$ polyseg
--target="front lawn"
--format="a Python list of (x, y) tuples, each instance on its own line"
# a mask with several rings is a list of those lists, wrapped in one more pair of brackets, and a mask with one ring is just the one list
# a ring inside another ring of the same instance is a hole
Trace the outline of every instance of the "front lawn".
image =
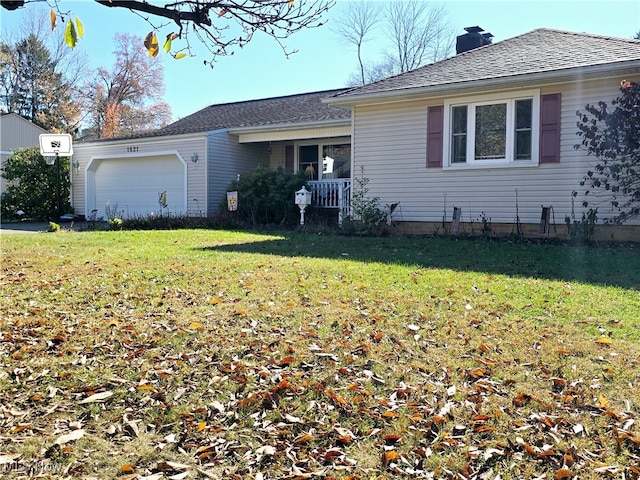
[(0, 309), (0, 470), (6, 479), (39, 475), (52, 478), (386, 479), (393, 478), (623, 478), (640, 479), (640, 250), (637, 246), (597, 247), (423, 238), (362, 238), (299, 234), (264, 234), (221, 231), (183, 230), (19, 234), (3, 236)]

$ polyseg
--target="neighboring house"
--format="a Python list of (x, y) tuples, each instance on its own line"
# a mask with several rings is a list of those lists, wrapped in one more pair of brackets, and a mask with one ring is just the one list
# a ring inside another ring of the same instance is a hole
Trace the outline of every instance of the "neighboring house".
[[(458, 232), (479, 233), (483, 225), (503, 234), (516, 233), (518, 226), (527, 234), (565, 235), (564, 220), (566, 216), (581, 220), (583, 187), (578, 184), (597, 161), (573, 146), (579, 142), (576, 111), (584, 111), (586, 103), (608, 102), (620, 95), (621, 80), (640, 82), (640, 41), (546, 29), (540, 29), (490, 45), (480, 39), (478, 47), (416, 70), (334, 95), (326, 101), (329, 105), (352, 108), (352, 170), (367, 177), (370, 195), (379, 197), (382, 205), (398, 203), (393, 219), (401, 222), (404, 233), (431, 233), (451, 230), (454, 211), (461, 221)], [(640, 219), (636, 218), (623, 228), (611, 228), (599, 233), (601, 238), (640, 240)], [(609, 206), (603, 201), (598, 211), (598, 219), (610, 216)], [(472, 28), (469, 34), (459, 37), (458, 45), (480, 34)]]
[[(609, 102), (619, 95), (620, 80), (640, 81), (640, 41), (546, 29), (540, 29), (496, 43), (480, 29), (471, 28), (457, 40), (461, 49), (473, 48), (448, 59), (361, 87), (210, 106), (155, 132), (134, 138), (75, 143), (72, 202), (76, 213), (92, 216), (144, 216), (157, 213), (207, 215), (217, 212), (230, 182), (246, 171), (261, 165), (308, 172), (317, 205), (347, 213), (352, 178), (366, 177), (370, 196), (379, 198), (381, 205), (397, 204), (392, 219), (401, 233), (479, 233), (484, 226), (502, 234), (522, 232), (528, 235), (566, 236), (565, 217), (582, 219), (581, 198), (572, 195), (595, 160), (573, 146), (578, 143), (576, 111), (602, 100)], [(608, 228), (600, 237), (640, 240), (640, 218), (621, 228)], [(598, 211), (599, 220), (607, 217), (607, 208), (603, 204)]]
[[(333, 185), (343, 187), (350, 179), (350, 137), (351, 127), (350, 110), (327, 106), (321, 100), (340, 91), (333, 90), (258, 100), (212, 105), (152, 133), (133, 138), (78, 142), (74, 144), (74, 158), (72, 204), (76, 213), (98, 218), (147, 216), (151, 214), (194, 215), (209, 215), (218, 211), (229, 184), (243, 173), (259, 166), (282, 167), (290, 171), (307, 170), (311, 180), (334, 178)], [(332, 173), (322, 169), (323, 156), (336, 158)]]
[[(42, 128), (14, 113), (0, 115), (0, 164), (3, 169), (5, 160), (11, 156), (15, 149), (33, 147), (39, 145), (39, 135), (48, 132)], [(4, 193), (6, 189), (5, 179), (0, 176), (0, 193)]]

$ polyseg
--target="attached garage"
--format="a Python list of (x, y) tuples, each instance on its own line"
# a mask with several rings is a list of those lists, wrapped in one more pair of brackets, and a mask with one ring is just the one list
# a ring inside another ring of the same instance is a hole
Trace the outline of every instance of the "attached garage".
[(86, 175), (87, 181), (86, 186), (87, 212), (95, 212), (97, 218), (108, 218), (115, 215), (121, 218), (144, 217), (151, 215), (183, 215), (187, 210), (187, 164), (177, 152), (173, 153), (102, 158), (94, 157), (87, 166)]

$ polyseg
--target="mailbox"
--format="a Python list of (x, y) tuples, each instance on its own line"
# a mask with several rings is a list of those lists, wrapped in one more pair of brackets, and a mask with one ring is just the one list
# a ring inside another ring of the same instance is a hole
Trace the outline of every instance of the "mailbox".
[(304, 225), (304, 211), (311, 203), (311, 192), (309, 191), (303, 186), (301, 189), (295, 192), (295, 202), (300, 209), (301, 216), (300, 221), (300, 225)]

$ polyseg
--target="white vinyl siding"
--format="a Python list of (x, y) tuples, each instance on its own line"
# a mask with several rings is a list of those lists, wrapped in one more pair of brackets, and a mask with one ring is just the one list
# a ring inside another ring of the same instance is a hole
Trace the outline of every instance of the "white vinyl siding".
[[(369, 194), (380, 198), (380, 205), (400, 202), (395, 218), (401, 221), (433, 222), (450, 221), (454, 206), (462, 208), (462, 222), (478, 222), (483, 213), (493, 222), (514, 223), (516, 218), (516, 194), (520, 223), (540, 223), (541, 205), (552, 206), (556, 224), (563, 224), (565, 216), (575, 213), (579, 219), (582, 209), (580, 202), (573, 198), (572, 191), (580, 189), (579, 182), (596, 161), (582, 151), (573, 149), (579, 139), (576, 135), (577, 110), (584, 111), (585, 103), (596, 103), (601, 100), (609, 102), (619, 95), (619, 79), (611, 79), (540, 87), (540, 94), (562, 93), (560, 163), (515, 168), (509, 167), (446, 170), (426, 167), (427, 107), (444, 104), (444, 98), (356, 107), (354, 111), (353, 150), (353, 176), (360, 175), (361, 169), (369, 181)], [(606, 218), (607, 210), (602, 208), (598, 213), (600, 219)]]
[(236, 137), (231, 135), (225, 130), (209, 133), (207, 142), (208, 146), (209, 172), (208, 177), (207, 208), (210, 213), (215, 213), (219, 210), (221, 203), (226, 196), (227, 187), (234, 180), (243, 173), (261, 166), (269, 166), (268, 143), (250, 144), (238, 144)]
[[(39, 145), (39, 134), (49, 133), (40, 127), (17, 115), (18, 114), (8, 114), (0, 115), (0, 169), (4, 166), (5, 160), (9, 158), (14, 150), (21, 148), (35, 147)], [(4, 192), (6, 188), (6, 180), (0, 175), (0, 193)]]
[[(95, 198), (91, 198), (87, 202), (87, 167), (100, 159), (122, 159), (129, 158), (134, 159), (152, 158), (156, 156), (169, 154), (180, 157), (186, 166), (186, 202), (184, 214), (206, 214), (207, 165), (206, 156), (206, 137), (202, 134), (196, 135), (146, 138), (142, 139), (89, 142), (74, 142), (73, 166), (71, 170), (72, 182), (72, 204), (75, 214), (89, 216), (94, 206)], [(191, 161), (195, 154), (198, 158), (196, 162)], [(144, 177), (139, 180), (144, 183)], [(92, 190), (88, 195), (94, 195)]]

